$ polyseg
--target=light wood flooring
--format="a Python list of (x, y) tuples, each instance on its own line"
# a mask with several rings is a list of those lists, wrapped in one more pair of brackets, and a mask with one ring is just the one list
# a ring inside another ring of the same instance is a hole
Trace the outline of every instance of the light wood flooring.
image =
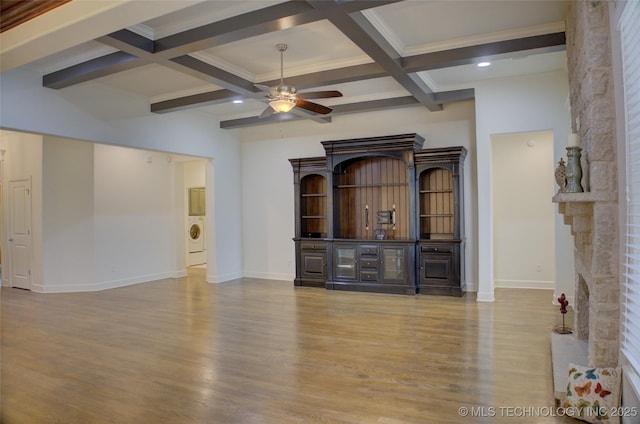
[[(550, 291), (498, 289), (495, 303), (476, 303), (474, 293), (461, 298), (370, 294), (298, 287), (284, 281), (246, 279), (215, 285), (204, 282), (204, 269), (191, 269), (188, 277), (158, 281), (93, 293), (41, 294), (3, 287), (1, 291), (1, 420), (2, 424), (59, 423), (200, 423), (223, 424), (339, 423), (386, 424), (460, 423), (578, 423), (572, 419), (555, 416), (518, 416), (503, 407), (554, 409), (550, 356), (550, 330), (562, 321)], [(460, 407), (474, 408), (477, 416), (483, 406), (485, 417), (460, 416)]]

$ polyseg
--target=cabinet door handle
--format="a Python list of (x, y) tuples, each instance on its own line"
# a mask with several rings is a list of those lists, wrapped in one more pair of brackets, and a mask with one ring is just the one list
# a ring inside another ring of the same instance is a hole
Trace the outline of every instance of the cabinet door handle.
[(369, 228), (369, 208), (367, 204), (365, 207), (365, 229), (368, 230)]
[(391, 215), (391, 222), (394, 230), (395, 230), (396, 222), (396, 207), (394, 203), (393, 205)]

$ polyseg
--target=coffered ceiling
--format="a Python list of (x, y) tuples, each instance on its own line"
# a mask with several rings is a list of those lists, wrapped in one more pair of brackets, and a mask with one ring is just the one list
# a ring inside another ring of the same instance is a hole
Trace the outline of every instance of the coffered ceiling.
[[(482, 80), (558, 70), (566, 66), (564, 23), (568, 2), (541, 0), (487, 1), (369, 0), (357, 1), (302, 0), (290, 1), (243, 1), (134, 0), (117, 2), (74, 0), (3, 33), (1, 62), (3, 71), (13, 67), (26, 66), (41, 73), (43, 86), (53, 90), (64, 90), (89, 84), (98, 84), (146, 97), (151, 113), (164, 114), (185, 110), (196, 110), (218, 119), (222, 128), (236, 128), (295, 119), (312, 119), (322, 126), (338, 115), (390, 108), (421, 107), (436, 113), (449, 103), (474, 98), (473, 86)], [(257, 118), (266, 106), (265, 94), (253, 84), (276, 85), (280, 77), (280, 54), (274, 46), (284, 42), (289, 46), (284, 55), (284, 81), (301, 91), (340, 90), (344, 97), (313, 100), (334, 109), (330, 115), (317, 115), (298, 108), (289, 113)], [(475, 66), (480, 60), (489, 60), (493, 64), (485, 69)]]

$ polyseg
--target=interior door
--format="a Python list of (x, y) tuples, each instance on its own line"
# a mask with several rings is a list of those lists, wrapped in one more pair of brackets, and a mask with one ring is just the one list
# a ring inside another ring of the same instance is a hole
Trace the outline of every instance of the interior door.
[(32, 245), (31, 238), (31, 183), (30, 179), (22, 179), (9, 182), (9, 206), (10, 210), (9, 223), (9, 241), (8, 239), (10, 262), (10, 286), (20, 288), (31, 290), (32, 283), (31, 270)]

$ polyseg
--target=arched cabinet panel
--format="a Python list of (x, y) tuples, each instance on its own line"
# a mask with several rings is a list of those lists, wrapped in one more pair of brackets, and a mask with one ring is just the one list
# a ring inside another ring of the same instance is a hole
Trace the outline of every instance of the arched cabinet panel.
[(335, 232), (334, 237), (340, 239), (410, 239), (409, 216), (409, 181), (406, 163), (394, 158), (382, 157), (377, 158), (368, 158), (351, 162), (334, 173), (334, 224)]
[(300, 220), (302, 236), (312, 238), (326, 238), (328, 229), (328, 212), (327, 201), (328, 197), (326, 176), (314, 174), (301, 177), (300, 184)]

